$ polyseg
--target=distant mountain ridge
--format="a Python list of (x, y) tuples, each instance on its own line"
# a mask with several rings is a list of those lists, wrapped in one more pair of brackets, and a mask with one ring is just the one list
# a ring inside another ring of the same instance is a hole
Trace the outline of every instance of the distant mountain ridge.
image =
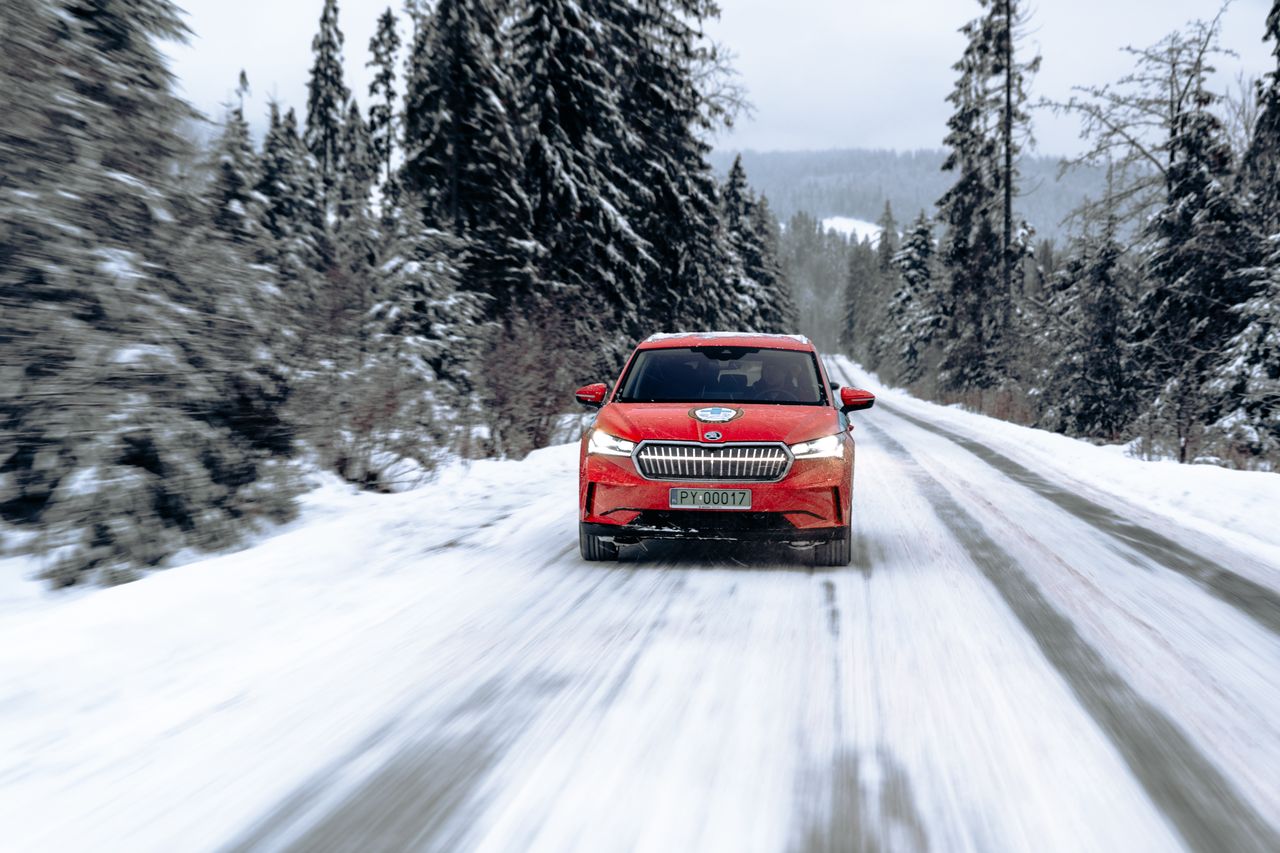
[[(767, 196), (775, 213), (783, 220), (802, 210), (820, 219), (842, 216), (875, 222), (880, 217), (886, 200), (890, 201), (900, 225), (924, 210), (932, 214), (934, 204), (955, 181), (954, 174), (941, 171), (946, 154), (941, 150), (896, 151), (867, 149), (841, 149), (821, 151), (741, 152), (748, 179), (756, 190)], [(1099, 169), (1073, 169), (1059, 179), (1059, 157), (1026, 156), (1021, 164), (1021, 196), (1016, 203), (1018, 213), (1035, 227), (1038, 236), (1063, 239), (1069, 231), (1064, 222), (1086, 197), (1098, 198), (1105, 188), (1105, 173)], [(712, 165), (722, 174), (726, 173), (737, 151), (717, 150), (711, 156)]]

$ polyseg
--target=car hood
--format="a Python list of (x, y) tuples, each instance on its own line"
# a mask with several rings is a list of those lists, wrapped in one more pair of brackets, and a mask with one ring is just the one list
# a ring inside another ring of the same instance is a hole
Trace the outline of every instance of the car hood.
[[(626, 403), (612, 403), (600, 410), (595, 426), (617, 437), (638, 442), (648, 440), (701, 441), (707, 432), (719, 431), (723, 442), (763, 441), (793, 444), (837, 433), (840, 427), (838, 414), (834, 408), (823, 406), (711, 403), (694, 404)], [(696, 410), (715, 407), (735, 410), (741, 413), (725, 423), (703, 423), (691, 415)]]

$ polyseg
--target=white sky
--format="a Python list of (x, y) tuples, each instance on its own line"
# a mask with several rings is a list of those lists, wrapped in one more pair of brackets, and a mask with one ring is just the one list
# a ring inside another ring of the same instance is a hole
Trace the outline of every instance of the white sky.
[[(978, 13), (978, 3), (964, 0), (721, 0), (723, 17), (710, 28), (713, 36), (738, 54), (737, 64), (757, 112), (718, 140), (719, 147), (758, 150), (861, 147), (907, 149), (940, 147), (949, 108), (945, 101), (954, 79), (950, 68), (964, 46), (956, 29)], [(231, 96), (240, 67), (247, 69), (254, 92), (247, 109), (260, 127), (271, 95), (303, 112), (311, 43), (322, 6), (321, 0), (180, 0), (194, 34), (190, 45), (173, 48), (174, 67), (186, 95), (197, 107), (215, 118)], [(1043, 67), (1033, 87), (1033, 97), (1066, 97), (1072, 85), (1113, 81), (1128, 69), (1128, 59), (1118, 51), (1124, 44), (1147, 45), (1193, 18), (1214, 16), (1218, 0), (1033, 0), (1033, 32), (1028, 42), (1044, 55)], [(1223, 44), (1241, 56), (1219, 62), (1224, 82), (1241, 70), (1254, 76), (1270, 70), (1272, 60), (1260, 37), (1271, 0), (1235, 0), (1224, 19)], [(363, 97), (368, 84), (367, 45), (387, 0), (344, 0), (340, 5), (349, 86)], [(1078, 148), (1076, 122), (1038, 114), (1035, 129), (1041, 153), (1069, 154)], [(390, 5), (399, 13), (400, 0)]]

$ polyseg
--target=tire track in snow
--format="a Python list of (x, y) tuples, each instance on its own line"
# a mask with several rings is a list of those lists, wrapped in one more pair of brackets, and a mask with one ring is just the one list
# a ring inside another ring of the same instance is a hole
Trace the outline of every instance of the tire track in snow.
[(1211, 594), (1244, 613), (1273, 633), (1280, 634), (1280, 593), (1241, 576), (1192, 551), (1163, 535), (1126, 519), (1111, 509), (1057, 486), (1044, 477), (986, 445), (957, 432), (911, 415), (896, 406), (879, 404), (892, 414), (920, 428), (952, 441), (1016, 482), (1048, 500), (1071, 515), (1162, 566), (1186, 577)]
[[(434, 681), (394, 710), (385, 721), (350, 750), (339, 756), (222, 849), (226, 853), (256, 850), (318, 850), (373, 849), (385, 842), (389, 849), (405, 841), (380, 834), (392, 816), (412, 816), (413, 825), (394, 827), (398, 832), (454, 831), (449, 824), (466, 806), (503, 752), (500, 748), (529, 726), (541, 705), (562, 686), (534, 667), (520, 675), (495, 664), (515, 636), (526, 646), (560, 631), (576, 612), (591, 612), (585, 605), (593, 597), (607, 597), (618, 580), (603, 572), (587, 578), (559, 575), (549, 587), (532, 589), (518, 620), (451, 663), (457, 669), (490, 674), (452, 701), (440, 702)], [(371, 790), (388, 796), (378, 819), (365, 821), (360, 809), (376, 811), (367, 795)], [(407, 767), (448, 766), (450, 774), (406, 774)], [(466, 736), (460, 740), (451, 735), (432, 739), (418, 734), (418, 727), (427, 733), (462, 731)], [(408, 777), (420, 783), (398, 788)], [(552, 607), (536, 607), (539, 601), (555, 602)]]
[(1198, 749), (1169, 717), (1130, 687), (1076, 629), (1072, 622), (1057, 610), (1008, 553), (996, 543), (944, 485), (925, 470), (904, 446), (875, 424), (863, 422), (879, 444), (899, 462), (944, 523), (964, 547), (973, 563), (979, 568), (1116, 749), (1147, 794), (1193, 851), (1280, 851), (1280, 834), (1237, 792), (1233, 784)]

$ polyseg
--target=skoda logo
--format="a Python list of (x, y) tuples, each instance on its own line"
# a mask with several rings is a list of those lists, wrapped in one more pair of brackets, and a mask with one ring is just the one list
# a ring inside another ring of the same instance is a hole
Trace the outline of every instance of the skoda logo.
[(732, 408), (715, 406), (693, 410), (689, 414), (697, 420), (707, 423), (726, 423), (736, 419), (743, 414), (742, 410)]
[(708, 431), (703, 436), (706, 441), (719, 441), (723, 436), (721, 432), (717, 431)]

